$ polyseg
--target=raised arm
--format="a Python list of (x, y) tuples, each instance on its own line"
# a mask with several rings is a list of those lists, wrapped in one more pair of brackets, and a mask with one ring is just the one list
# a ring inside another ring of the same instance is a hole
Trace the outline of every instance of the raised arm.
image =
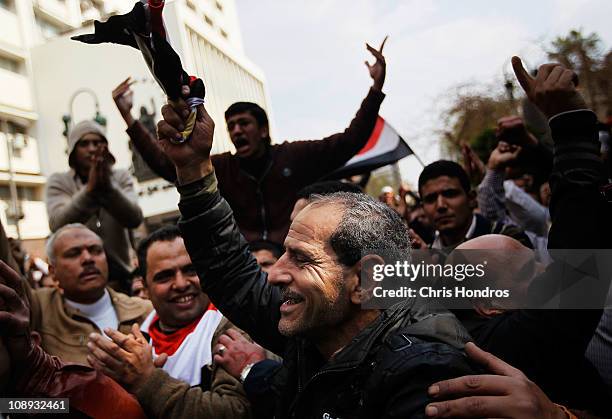
[(550, 183), (552, 194), (550, 208), (552, 225), (549, 236), (549, 249), (606, 249), (611, 247), (609, 234), (601, 234), (610, 227), (608, 212), (610, 207), (598, 189), (605, 183), (605, 176), (600, 156), (596, 124), (597, 120), (596, 116), (587, 106), (584, 100), (576, 88), (577, 79), (575, 73), (557, 64), (548, 64), (541, 66), (535, 79), (528, 74), (518, 57), (513, 57), (512, 63), (518, 79), (529, 99), (548, 117), (554, 142), (554, 163)]
[[(311, 176), (306, 183), (311, 183), (343, 165), (363, 148), (372, 134), (377, 123), (380, 106), (385, 96), (382, 91), (386, 74), (386, 62), (382, 52), (387, 38), (386, 37), (378, 50), (366, 43), (367, 50), (374, 56), (375, 60), (373, 64), (366, 63), (372, 81), (372, 85), (367, 95), (363, 100), (359, 109), (347, 128), (343, 132), (334, 134), (321, 140), (313, 141), (298, 141), (286, 144), (291, 147), (296, 157), (295, 166), (301, 173), (307, 173)], [(312, 159), (316, 159), (316, 171), (312, 163)]]
[(156, 139), (142, 123), (134, 118), (131, 111), (133, 106), (133, 92), (130, 87), (134, 83), (131, 78), (127, 78), (114, 89), (112, 93), (113, 99), (119, 111), (127, 126), (127, 132), (132, 142), (149, 167), (159, 176), (170, 182), (176, 181), (176, 175), (173, 164), (163, 152), (159, 146)]
[(481, 211), (482, 215), (494, 221), (501, 221), (505, 223), (509, 222), (506, 205), (504, 186), (504, 169), (508, 164), (516, 159), (521, 150), (521, 147), (513, 146), (502, 141), (500, 141), (497, 146), (491, 153), (488, 160), (486, 173), (482, 181), (478, 187), (478, 204)]
[(225, 316), (237, 326), (246, 332), (258, 343), (276, 353), (281, 353), (285, 342), (277, 328), (280, 315), (280, 294), (277, 288), (268, 284), (266, 274), (259, 268), (237, 226), (229, 206), (217, 190), (217, 184), (210, 158), (213, 137), (214, 123), (202, 105), (198, 109), (195, 126), (191, 138), (184, 143), (176, 144), (172, 140), (180, 136), (178, 128), (182, 126), (189, 112), (184, 102), (180, 101), (176, 108), (167, 105), (162, 108), (163, 120), (158, 123), (158, 132), (162, 149), (175, 164), (181, 199), (179, 205), (181, 216), (179, 224), (187, 249), (196, 268), (204, 291)]

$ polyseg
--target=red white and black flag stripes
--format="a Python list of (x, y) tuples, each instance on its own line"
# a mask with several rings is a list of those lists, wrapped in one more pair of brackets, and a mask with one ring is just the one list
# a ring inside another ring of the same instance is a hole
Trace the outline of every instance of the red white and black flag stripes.
[(377, 121), (371, 135), (366, 144), (361, 150), (342, 167), (333, 172), (328, 178), (342, 178), (358, 174), (362, 174), (387, 165), (392, 164), (414, 153), (413, 151), (393, 127), (388, 124), (382, 117), (378, 116)]

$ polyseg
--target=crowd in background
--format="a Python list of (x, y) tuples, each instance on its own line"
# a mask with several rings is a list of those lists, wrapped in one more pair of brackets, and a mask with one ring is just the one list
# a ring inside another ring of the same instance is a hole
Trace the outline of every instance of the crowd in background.
[[(609, 249), (610, 245), (610, 126), (598, 121), (582, 100), (572, 72), (558, 65), (545, 65), (532, 77), (515, 58), (512, 65), (526, 94), (548, 120), (554, 145), (537, 138), (519, 115), (507, 115), (497, 121), (495, 146), (484, 161), (465, 143), (460, 161), (438, 160), (423, 168), (415, 188), (384, 186), (376, 200), (367, 197), (362, 187), (348, 179), (324, 179), (366, 146), (382, 104), (386, 68), (383, 46), (367, 48), (375, 60), (366, 66), (373, 83), (345, 131), (314, 141), (271, 142), (266, 112), (257, 104), (239, 101), (226, 109), (225, 122), (236, 151), (208, 157), (205, 141), (216, 129), (203, 110), (198, 110), (193, 142), (182, 146), (168, 140), (183, 129), (190, 110), (165, 105), (156, 134), (132, 116), (132, 92), (127, 78), (112, 93), (134, 147), (157, 175), (178, 185), (182, 221), (153, 232), (136, 244), (130, 232), (144, 221), (129, 171), (115, 168), (104, 129), (94, 121), (83, 121), (70, 129), (68, 143), (69, 172), (52, 174), (46, 188), (46, 202), (52, 234), (47, 243), (47, 261), (28, 257), (18, 240), (0, 236), (0, 322), (4, 331), (0, 354), (0, 383), (7, 395), (69, 397), (74, 411), (90, 417), (312, 417), (323, 412), (330, 417), (477, 417), (605, 417), (612, 413), (612, 316), (603, 307), (586, 310), (542, 310), (502, 309), (476, 303), (468, 310), (423, 315), (412, 307), (398, 309), (401, 314), (354, 309), (363, 302), (356, 291), (343, 306), (326, 278), (342, 266), (344, 274), (366, 263), (354, 252), (366, 243), (409, 254), (410, 249), (432, 249), (447, 257), (456, 249), (537, 250), (537, 266), (510, 259), (506, 268), (521, 282), (554, 281), (559, 265), (546, 249)], [(300, 282), (291, 270), (300, 268), (319, 278)], [(373, 344), (358, 341), (364, 333), (371, 333)], [(324, 264), (326, 252), (337, 255)], [(361, 355), (349, 354), (357, 345)]]

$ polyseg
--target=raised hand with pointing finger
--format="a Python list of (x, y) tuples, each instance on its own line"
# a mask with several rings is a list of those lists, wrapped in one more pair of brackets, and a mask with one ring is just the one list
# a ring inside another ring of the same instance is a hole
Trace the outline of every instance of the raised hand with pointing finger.
[(133, 106), (133, 92), (130, 87), (137, 81), (131, 79), (131, 77), (128, 77), (115, 88), (112, 92), (112, 96), (115, 103), (121, 115), (125, 121), (128, 127), (132, 125), (134, 121), (131, 111)]
[(389, 37), (387, 35), (381, 44), (380, 48), (377, 50), (371, 46), (366, 42), (366, 47), (370, 53), (374, 56), (376, 60), (373, 64), (369, 64), (367, 60), (365, 63), (373, 80), (373, 88), (377, 90), (381, 91), (384, 84), (386, 73), (386, 63), (385, 58), (382, 53), (385, 43)]
[(569, 111), (588, 108), (582, 96), (577, 90), (578, 79), (575, 73), (559, 64), (545, 64), (540, 67), (535, 78), (530, 75), (525, 69), (520, 58), (515, 56), (512, 59), (512, 64), (516, 77), (530, 101), (534, 104), (549, 118), (561, 113)]

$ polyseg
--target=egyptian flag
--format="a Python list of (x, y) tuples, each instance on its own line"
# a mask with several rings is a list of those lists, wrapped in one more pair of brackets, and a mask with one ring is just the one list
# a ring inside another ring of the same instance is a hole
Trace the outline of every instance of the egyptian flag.
[[(176, 100), (181, 98), (181, 90), (183, 85), (189, 85), (191, 93), (187, 103), (192, 107), (192, 115), (185, 125), (189, 127), (195, 120), (195, 108), (204, 102), (205, 88), (201, 79), (189, 75), (183, 70), (180, 58), (170, 44), (164, 24), (162, 14), (165, 0), (142, 0), (137, 2), (129, 13), (110, 17), (106, 22), (94, 21), (94, 33), (71, 37), (71, 39), (90, 44), (113, 43), (129, 46), (140, 50), (151, 72), (170, 100)], [(188, 132), (184, 139), (188, 138), (191, 130), (186, 129)]]
[(403, 139), (382, 117), (378, 116), (377, 122), (369, 139), (364, 147), (342, 167), (330, 174), (327, 178), (333, 178), (338, 179), (369, 172), (375, 169), (394, 163), (407, 156), (414, 153)]

